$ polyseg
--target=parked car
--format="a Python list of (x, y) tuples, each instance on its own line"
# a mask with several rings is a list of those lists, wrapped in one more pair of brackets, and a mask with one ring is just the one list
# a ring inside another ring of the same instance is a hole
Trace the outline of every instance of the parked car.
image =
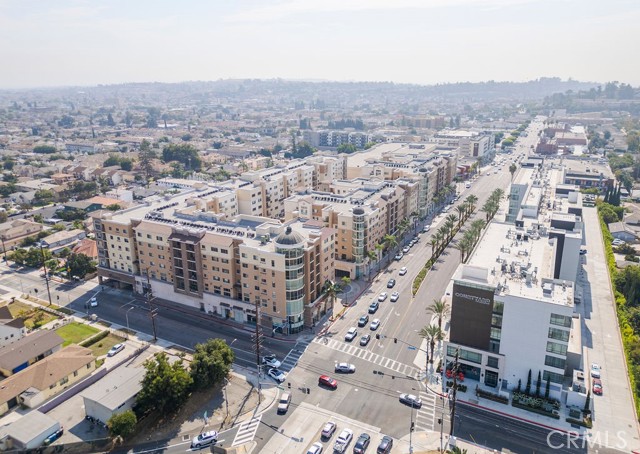
[(334, 451), (343, 454), (346, 450), (353, 437), (353, 432), (351, 429), (345, 428), (339, 435), (334, 445)]
[(54, 442), (61, 437), (64, 432), (64, 428), (60, 428), (60, 429), (53, 433), (48, 436), (43, 442), (44, 446), (48, 446)]
[(125, 346), (125, 344), (124, 343), (120, 343), (115, 345), (108, 351), (107, 356), (110, 357), (114, 356), (123, 350), (124, 350)]
[(400, 394), (399, 399), (400, 402), (418, 409), (422, 407), (422, 402), (420, 398), (414, 395), (410, 394), (402, 393), (404, 394)]
[(371, 437), (366, 433), (362, 433), (358, 438), (354, 446), (353, 450), (354, 454), (364, 454), (370, 443)]
[(349, 329), (345, 335), (345, 341), (349, 342), (353, 340), (357, 335), (357, 329), (354, 327), (349, 328)]
[(318, 442), (315, 442), (309, 449), (307, 452), (307, 454), (321, 454), (323, 451), (323, 447), (322, 443)]
[(375, 319), (371, 322), (370, 326), (370, 330), (374, 331), (378, 329), (380, 325), (380, 321), (379, 319)]
[(376, 454), (388, 454), (390, 453), (393, 446), (393, 439), (385, 434), (377, 447)]
[(592, 386), (592, 391), (594, 395), (602, 395), (603, 391), (602, 383), (600, 379), (593, 379)]
[(335, 372), (338, 373), (354, 373), (356, 369), (354, 364), (346, 363), (336, 363), (335, 368)]
[(336, 380), (326, 375), (321, 375), (318, 380), (318, 385), (327, 387), (333, 389), (337, 389), (338, 384)]
[(379, 302), (377, 301), (375, 301), (371, 303), (368, 309), (368, 313), (371, 314), (373, 314), (378, 310), (379, 306)]
[(387, 284), (387, 288), (393, 288), (395, 286), (396, 282), (396, 280), (392, 278), (391, 280), (390, 278)]
[(281, 397), (278, 404), (277, 411), (278, 414), (286, 413), (287, 412), (291, 402), (291, 395), (288, 393), (284, 393)]
[(385, 301), (388, 296), (389, 295), (385, 292), (382, 292), (378, 297), (378, 301), (381, 302)]
[(366, 314), (365, 314), (361, 316), (358, 321), (358, 327), (362, 327), (366, 326), (369, 320), (369, 316)]
[(405, 254), (410, 252), (410, 248), (409, 246), (405, 246), (402, 250), (403, 254), (404, 252)]
[(580, 255), (584, 255), (587, 254), (587, 249), (584, 248), (580, 250)]
[(267, 374), (276, 381), (276, 382), (281, 383), (285, 381), (285, 374), (281, 371), (275, 368), (270, 368)]
[(399, 275), (402, 276), (406, 274), (407, 274), (408, 270), (407, 267), (401, 267), (399, 271)]
[(592, 378), (601, 378), (601, 370), (600, 366), (596, 363), (592, 363), (590, 372)]
[(214, 431), (208, 431), (200, 434), (193, 438), (191, 444), (191, 449), (199, 449), (202, 447), (210, 445), (217, 442), (218, 436), (218, 432)]
[(401, 260), (403, 258), (404, 254), (402, 252), (398, 252), (395, 256), (394, 259), (397, 261)]
[(327, 440), (331, 438), (335, 432), (337, 427), (336, 423), (332, 421), (330, 421), (325, 424), (321, 433), (321, 437), (323, 440)]
[(280, 367), (281, 366), (281, 362), (277, 360), (275, 355), (271, 354), (273, 355), (268, 355), (263, 357), (262, 360), (262, 364), (276, 369)]
[(366, 346), (369, 342), (371, 338), (372, 337), (368, 334), (365, 334), (361, 337), (360, 342), (360, 346)]
[(428, 232), (431, 228), (431, 225), (429, 224), (428, 224), (424, 226), (423, 231), (424, 233)]
[(399, 301), (398, 300), (400, 295), (399, 292), (395, 291), (397, 292), (393, 292), (391, 295), (390, 301), (393, 302)]

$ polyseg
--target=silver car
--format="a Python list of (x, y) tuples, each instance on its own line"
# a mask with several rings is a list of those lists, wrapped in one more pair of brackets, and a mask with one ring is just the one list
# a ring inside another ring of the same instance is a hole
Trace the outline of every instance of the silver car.
[(354, 373), (356, 369), (354, 364), (346, 363), (342, 362), (344, 363), (336, 363), (335, 368), (335, 372), (338, 373)]

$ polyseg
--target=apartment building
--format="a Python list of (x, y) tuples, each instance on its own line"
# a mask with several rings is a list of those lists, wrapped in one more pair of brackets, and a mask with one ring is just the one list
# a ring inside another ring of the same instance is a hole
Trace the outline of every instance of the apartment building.
[(492, 132), (487, 132), (456, 130), (445, 130), (435, 134), (429, 141), (435, 143), (450, 147), (458, 148), (461, 156), (469, 157), (482, 160), (483, 163), (489, 162), (495, 155), (495, 137)]

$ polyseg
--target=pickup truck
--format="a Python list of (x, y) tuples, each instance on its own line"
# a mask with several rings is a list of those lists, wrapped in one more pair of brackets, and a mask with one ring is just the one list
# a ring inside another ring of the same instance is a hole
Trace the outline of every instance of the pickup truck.
[(344, 428), (336, 440), (334, 447), (334, 452), (339, 453), (345, 453), (347, 448), (353, 437), (353, 433), (352, 429)]

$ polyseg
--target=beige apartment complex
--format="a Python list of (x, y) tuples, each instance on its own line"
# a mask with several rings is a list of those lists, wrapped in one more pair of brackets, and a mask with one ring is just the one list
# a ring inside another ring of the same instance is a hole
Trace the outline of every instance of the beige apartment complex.
[(336, 274), (358, 278), (368, 271), (368, 251), (374, 251), (387, 233), (398, 234), (404, 219), (417, 219), (419, 215), (427, 212), (428, 194), (450, 183), (453, 176), (447, 174), (449, 160), (455, 161), (454, 157), (439, 157), (432, 163), (401, 172), (392, 180), (366, 177), (346, 180), (346, 158), (339, 156), (314, 156), (305, 161), (294, 161), (284, 168), (272, 168), (243, 174), (241, 178), (218, 184), (181, 182), (182, 193), (147, 200), (145, 204), (115, 212), (106, 212), (94, 218), (99, 260), (98, 274), (101, 282), (130, 287), (140, 294), (151, 290), (153, 296), (197, 308), (206, 313), (244, 323), (256, 324), (287, 333), (294, 333), (313, 326), (331, 307), (322, 292), (326, 282), (336, 281)]

